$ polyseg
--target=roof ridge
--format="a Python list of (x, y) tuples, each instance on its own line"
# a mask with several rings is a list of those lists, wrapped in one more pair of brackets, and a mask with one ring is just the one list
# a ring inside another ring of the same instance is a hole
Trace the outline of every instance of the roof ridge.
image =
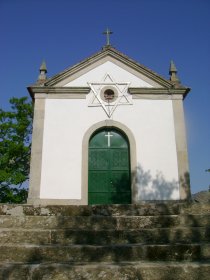
[(118, 53), (126, 58), (130, 61), (131, 61), (137, 65), (145, 69), (150, 72), (151, 72), (155, 75), (165, 80), (171, 84), (173, 87), (173, 83), (169, 80), (166, 79), (166, 78), (159, 74), (155, 71), (151, 69), (143, 64), (140, 63), (134, 59), (129, 57), (129, 56), (118, 50), (114, 48), (112, 49), (117, 53)]
[[(51, 86), (58, 82), (59, 82), (67, 77), (67, 75), (70, 71), (74, 73), (78, 71), (82, 68), (89, 65), (90, 64), (107, 54), (114, 57), (116, 60), (117, 58), (122, 61), (121, 62), (126, 64), (131, 67), (137, 71), (142, 71), (142, 73), (150, 79), (168, 88), (170, 88), (174, 87), (174, 85), (171, 81), (160, 75), (156, 72), (147, 67), (133, 59), (129, 57), (114, 47), (110, 45), (106, 46), (104, 46), (101, 50), (73, 65), (65, 69), (61, 72), (55, 75), (50, 78), (45, 82), (44, 86)], [(184, 87), (181, 84), (180, 87)]]

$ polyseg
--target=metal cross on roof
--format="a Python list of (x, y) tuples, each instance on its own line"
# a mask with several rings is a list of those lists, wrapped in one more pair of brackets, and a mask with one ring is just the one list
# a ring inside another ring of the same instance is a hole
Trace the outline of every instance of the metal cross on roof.
[(110, 44), (110, 35), (114, 33), (113, 32), (107, 28), (106, 31), (103, 32), (104, 35), (106, 35), (107, 43), (105, 44), (109, 46)]

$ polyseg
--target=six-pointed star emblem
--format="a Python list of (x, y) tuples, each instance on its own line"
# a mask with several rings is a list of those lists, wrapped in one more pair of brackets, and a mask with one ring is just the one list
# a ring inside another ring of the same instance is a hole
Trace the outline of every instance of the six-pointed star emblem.
[[(106, 74), (104, 78), (103, 78), (101, 82), (94, 82), (88, 83), (91, 89), (92, 94), (93, 92), (93, 97), (90, 102), (88, 106), (91, 107), (98, 107), (98, 106), (102, 107), (109, 118), (111, 117), (118, 105), (132, 105), (131, 97), (128, 93), (128, 87), (130, 83), (128, 82), (117, 82), (112, 78), (110, 74)], [(113, 91), (113, 98), (108, 98), (103, 94), (107, 91), (105, 90), (109, 90)]]

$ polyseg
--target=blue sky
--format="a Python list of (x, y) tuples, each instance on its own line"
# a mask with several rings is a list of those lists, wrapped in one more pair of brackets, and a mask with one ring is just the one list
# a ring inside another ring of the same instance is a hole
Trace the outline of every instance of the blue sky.
[(26, 87), (36, 81), (42, 59), (46, 60), (49, 78), (54, 75), (100, 50), (105, 43), (105, 38), (101, 33), (109, 26), (114, 33), (111, 38), (112, 45), (125, 54), (158, 73), (168, 79), (169, 61), (173, 59), (178, 70), (178, 75), (182, 83), (192, 89), (184, 103), (187, 128), (192, 193), (202, 190), (207, 190), (210, 183), (210, 173), (205, 172), (205, 169), (210, 168), (210, 131), (209, 127), (210, 119), (210, 32), (210, 0), (178, 0), (174, 1), (164, 0), (87, 0), (0, 0), (0, 108), (9, 109), (9, 99), (14, 96), (19, 97), (28, 95)]

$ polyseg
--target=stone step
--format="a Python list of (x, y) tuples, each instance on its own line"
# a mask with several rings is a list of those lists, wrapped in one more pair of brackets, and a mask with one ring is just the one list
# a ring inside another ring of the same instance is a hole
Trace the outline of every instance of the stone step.
[(196, 214), (210, 214), (210, 203), (184, 203), (180, 205), (180, 213), (189, 214), (193, 215)]
[(140, 262), (128, 262), (130, 263), (112, 264), (108, 263), (94, 264), (77, 264), (79, 265), (57, 263), (53, 264), (16, 264), (0, 265), (0, 279), (5, 280), (7, 279), (12, 280), (39, 280), (43, 279), (50, 280), (68, 280), (66, 279), (75, 280), (108, 280), (112, 279), (121, 280), (184, 280), (196, 280), (200, 279), (205, 280), (209, 279), (210, 271), (210, 263), (205, 263), (187, 262), (183, 263), (175, 262), (158, 262), (154, 263)]
[(150, 203), (145, 203), (140, 204), (136, 205), (134, 204), (126, 205), (104, 205), (78, 206), (74, 205), (64, 206), (43, 206), (23, 205), (11, 204), (7, 205), (3, 204), (0, 204), (0, 215), (8, 215), (21, 216), (25, 215), (30, 216), (83, 216), (99, 215), (104, 216), (120, 216), (127, 215), (125, 216), (160, 215), (175, 215), (180, 213), (181, 204), (177, 202), (159, 203)]
[(142, 202), (141, 204), (119, 205), (104, 205), (78, 206), (74, 205), (62, 206), (36, 206), (32, 205), (5, 204), (0, 204), (0, 215), (8, 215), (21, 216), (25, 215), (30, 216), (88, 216), (94, 215), (111, 216), (142, 216), (146, 215), (150, 216), (155, 215), (176, 215), (181, 213), (184, 214), (210, 214), (210, 203), (193, 203), (172, 201), (164, 202), (159, 202), (155, 201), (153, 202)]
[(0, 216), (0, 228), (20, 228), (29, 229), (33, 228), (38, 229), (76, 229), (80, 230), (84, 229), (88, 230), (94, 230), (111, 229), (116, 230), (131, 229), (150, 228), (173, 227), (182, 225), (185, 226), (199, 227), (202, 226), (210, 226), (210, 215), (207, 214), (203, 215), (171, 215), (149, 216), (92, 216), (10, 216), (6, 215)]
[(78, 229), (82, 230), (87, 229), (99, 230), (102, 229), (126, 229), (128, 228), (133, 229), (155, 227), (163, 227), (177, 226), (179, 223), (177, 216), (142, 216), (118, 217), (88, 216), (25, 216), (18, 217), (14, 216), (6, 216), (0, 216), (0, 228), (23, 228), (28, 229), (32, 228), (47, 229)]
[(100, 245), (123, 244), (154, 244), (183, 243), (188, 244), (202, 242), (210, 242), (210, 227), (206, 228), (202, 227), (177, 227), (173, 228), (159, 228), (153, 229), (123, 230), (71, 230), (67, 229), (63, 230), (60, 229), (56, 230), (41, 230), (31, 229), (27, 230), (23, 229), (0, 229), (0, 245), (9, 244), (31, 244), (38, 245), (57, 244), (66, 245), (77, 244)]
[(125, 245), (100, 246), (90, 245), (73, 245), (69, 246), (43, 245), (36, 246), (26, 245), (4, 245), (0, 246), (1, 253), (0, 256), (0, 263), (24, 262), (25, 263), (50, 263), (54, 262), (56, 263), (63, 262), (67, 263), (86, 262), (112, 262), (141, 261), (210, 261), (210, 244), (185, 244), (151, 245), (140, 245), (136, 244), (134, 245), (129, 244)]

